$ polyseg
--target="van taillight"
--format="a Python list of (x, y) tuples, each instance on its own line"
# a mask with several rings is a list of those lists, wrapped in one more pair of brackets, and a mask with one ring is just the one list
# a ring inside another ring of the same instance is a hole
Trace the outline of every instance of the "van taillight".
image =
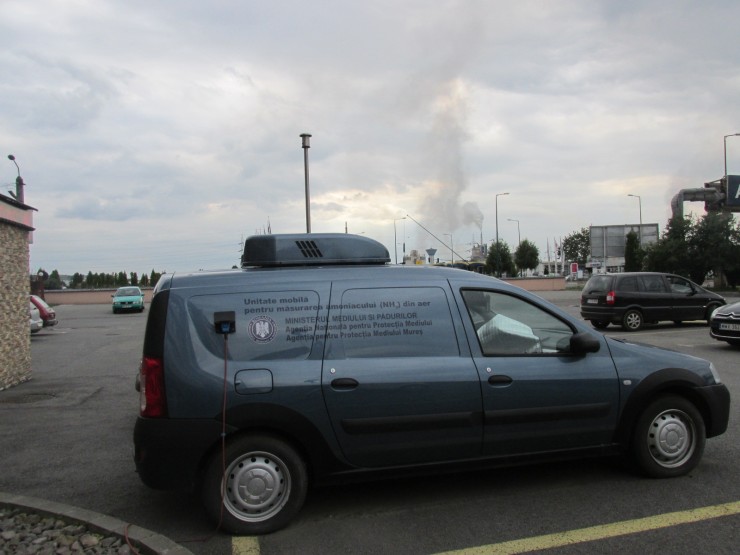
[(615, 303), (616, 296), (614, 291), (609, 291), (606, 296), (606, 304), (611, 305)]
[(165, 395), (163, 362), (161, 358), (143, 357), (140, 368), (140, 415), (143, 417), (163, 417), (167, 416), (166, 396)]

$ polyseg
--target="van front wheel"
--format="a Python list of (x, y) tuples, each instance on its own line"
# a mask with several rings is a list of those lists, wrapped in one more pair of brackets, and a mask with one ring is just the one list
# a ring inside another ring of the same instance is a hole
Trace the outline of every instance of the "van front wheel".
[(243, 535), (254, 535), (270, 533), (285, 527), (298, 514), (305, 500), (308, 480), (305, 463), (293, 448), (281, 440), (271, 436), (257, 435), (240, 437), (227, 444), (224, 456), (219, 452), (212, 457), (207, 467), (203, 484), (203, 500), (207, 511), (213, 520), (221, 523), (221, 528), (231, 533)]
[(701, 414), (691, 402), (684, 398), (676, 396), (666, 396), (657, 399), (644, 410), (637, 422), (632, 440), (632, 450), (635, 460), (644, 473), (652, 477), (663, 478), (685, 475), (697, 466), (702, 456), (705, 444), (705, 434), (704, 421)]

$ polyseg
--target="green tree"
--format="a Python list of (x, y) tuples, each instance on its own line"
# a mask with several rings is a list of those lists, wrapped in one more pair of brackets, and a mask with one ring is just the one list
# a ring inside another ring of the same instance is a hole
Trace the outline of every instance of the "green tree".
[(149, 278), (145, 272), (141, 277), (140, 282), (139, 282), (142, 287), (147, 287), (149, 283)]
[(135, 286), (139, 285), (138, 277), (136, 272), (131, 272), (129, 281), (130, 285)]
[(81, 288), (83, 284), (85, 279), (83, 275), (77, 272), (73, 274), (73, 275), (69, 285), (71, 289), (72, 288), (77, 289)]
[(700, 284), (709, 272), (713, 272), (715, 277), (715, 284), (723, 284), (726, 270), (736, 265), (737, 258), (738, 228), (730, 213), (708, 213), (699, 220), (694, 226), (689, 241), (693, 265), (691, 279)]
[(630, 231), (626, 236), (625, 253), (625, 271), (629, 272), (634, 271), (640, 271), (642, 268), (643, 253), (640, 247), (639, 238), (638, 234), (634, 231)]
[(539, 264), (539, 252), (537, 248), (533, 243), (526, 239), (520, 243), (515, 253), (514, 260), (517, 268), (524, 271), (536, 269)]
[(584, 226), (580, 231), (574, 232), (564, 238), (562, 242), (564, 261), (578, 262), (579, 266), (584, 266), (589, 259), (591, 251), (590, 238), (590, 229)]
[(516, 275), (516, 270), (508, 244), (503, 241), (499, 241), (499, 243), (491, 245), (485, 264), (486, 272), (495, 276), (500, 277), (504, 274), (512, 276)]
[(158, 273), (153, 270), (152, 270), (150, 274), (149, 281), (151, 287), (155, 287), (157, 283), (162, 274)]
[(46, 279), (44, 285), (45, 289), (50, 290), (59, 290), (64, 287), (64, 283), (61, 278), (58, 271), (55, 269), (49, 275), (48, 279)]
[(661, 238), (646, 250), (645, 265), (646, 270), (675, 273), (689, 278), (697, 283), (701, 284), (710, 272), (714, 273), (716, 283), (721, 284), (724, 275), (731, 284), (740, 282), (740, 230), (730, 215), (722, 213), (708, 213), (697, 221), (690, 218), (675, 217), (669, 221)]
[(692, 262), (690, 248), (688, 239), (693, 229), (692, 219), (677, 216), (669, 220), (660, 239), (646, 249), (644, 264), (646, 270), (673, 273), (687, 277), (691, 275)]

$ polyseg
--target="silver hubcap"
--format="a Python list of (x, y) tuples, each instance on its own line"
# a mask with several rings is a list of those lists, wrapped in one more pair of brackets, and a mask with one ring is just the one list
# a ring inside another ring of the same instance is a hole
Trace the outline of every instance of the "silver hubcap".
[(255, 452), (246, 454), (234, 460), (226, 470), (225, 479), (225, 492), (224, 505), (231, 514), (240, 520), (254, 522), (263, 521), (278, 513), (289, 499), (291, 486), (290, 474), (282, 460), (272, 454), (263, 452)]
[(654, 419), (648, 431), (647, 441), (650, 452), (654, 460), (663, 467), (670, 468), (679, 466), (692, 456), (694, 449), (694, 443), (695, 431), (693, 422), (685, 413), (675, 410), (669, 410), (661, 413)]
[(641, 322), (641, 318), (638, 314), (634, 313), (630, 313), (627, 317), (626, 321), (629, 328), (634, 329), (638, 328), (640, 326)]

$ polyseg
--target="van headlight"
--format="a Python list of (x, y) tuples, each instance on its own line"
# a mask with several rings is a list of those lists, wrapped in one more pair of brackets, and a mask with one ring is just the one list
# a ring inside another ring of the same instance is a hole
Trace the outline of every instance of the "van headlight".
[(714, 364), (710, 362), (709, 367), (711, 373), (716, 383), (719, 384), (721, 383), (721, 379), (718, 372), (715, 367)]

